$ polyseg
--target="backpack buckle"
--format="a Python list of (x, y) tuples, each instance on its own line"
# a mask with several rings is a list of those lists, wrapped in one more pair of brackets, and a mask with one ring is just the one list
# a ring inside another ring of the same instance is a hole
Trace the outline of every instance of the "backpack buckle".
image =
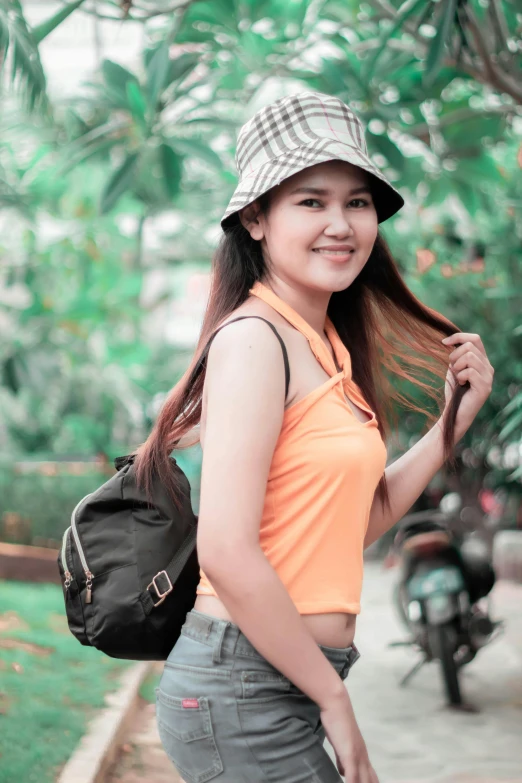
[[(167, 572), (164, 570), (159, 572), (153, 577), (152, 581), (147, 587), (148, 592), (153, 585), (157, 595), (160, 600), (153, 604), (154, 608), (155, 607), (159, 606), (165, 599), (168, 594), (173, 591), (173, 586)], [(168, 584), (168, 588), (162, 593), (156, 582), (156, 578), (164, 576)]]

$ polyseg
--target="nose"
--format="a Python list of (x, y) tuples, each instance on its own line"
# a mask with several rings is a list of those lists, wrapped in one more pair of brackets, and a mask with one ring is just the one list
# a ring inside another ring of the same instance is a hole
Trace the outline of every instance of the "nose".
[(349, 216), (343, 208), (341, 207), (336, 208), (332, 207), (328, 214), (328, 226), (324, 232), (327, 237), (348, 237), (353, 235), (353, 230), (351, 226)]

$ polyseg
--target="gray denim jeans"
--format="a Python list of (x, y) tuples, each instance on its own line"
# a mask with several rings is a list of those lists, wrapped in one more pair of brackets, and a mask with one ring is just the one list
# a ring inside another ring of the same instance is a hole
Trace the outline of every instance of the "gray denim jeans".
[[(193, 610), (188, 613), (180, 635), (166, 662), (156, 695), (156, 711), (159, 734), (165, 751), (186, 783), (203, 783), (214, 780), (225, 783), (343, 783), (338, 770), (323, 746), (325, 735), (321, 722), (320, 707), (263, 657), (254, 647), (236, 624)], [(360, 655), (356, 647), (336, 648), (318, 645), (343, 680)]]

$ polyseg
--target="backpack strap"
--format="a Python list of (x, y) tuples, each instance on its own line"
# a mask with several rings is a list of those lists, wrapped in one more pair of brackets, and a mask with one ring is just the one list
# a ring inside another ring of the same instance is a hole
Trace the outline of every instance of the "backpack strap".
[(191, 528), (188, 534), (165, 569), (157, 573), (153, 578), (153, 580), (141, 594), (139, 597), (146, 615), (149, 615), (155, 607), (161, 604), (174, 588), (177, 580), (197, 545), (197, 524)]
[(279, 341), (282, 349), (285, 369), (285, 402), (288, 395), (289, 384), (290, 380), (290, 370), (287, 350), (285, 344), (274, 325), (266, 319), (260, 316), (242, 316), (231, 320), (216, 329), (210, 338), (195, 368), (193, 378), (198, 373), (206, 358), (212, 342), (214, 338), (219, 331), (230, 323), (248, 318), (257, 318), (265, 321), (273, 331)]

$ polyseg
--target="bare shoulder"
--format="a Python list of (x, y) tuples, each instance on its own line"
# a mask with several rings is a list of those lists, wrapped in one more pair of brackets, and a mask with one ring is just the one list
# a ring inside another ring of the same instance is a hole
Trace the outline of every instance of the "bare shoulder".
[(278, 357), (283, 365), (283, 355), (281, 346), (271, 328), (259, 318), (267, 320), (276, 328), (286, 345), (288, 341), (289, 330), (295, 331), (292, 326), (272, 308), (262, 301), (254, 297), (250, 297), (224, 320), (219, 330), (213, 339), (208, 353), (203, 396), (203, 403), (205, 408), (208, 383), (214, 374), (223, 370), (223, 362), (230, 359), (240, 366), (250, 351), (254, 353), (261, 367), (266, 365), (269, 372), (279, 374)]
[[(222, 321), (222, 327), (212, 340), (207, 359), (202, 401), (202, 411), (200, 427), (200, 443), (204, 449), (208, 403), (208, 391), (214, 376), (228, 372), (225, 365), (229, 360), (236, 365), (228, 369), (229, 376), (242, 376), (245, 381), (246, 365), (249, 357), (256, 362), (258, 374), (263, 376), (261, 386), (256, 388), (258, 392), (270, 393), (270, 389), (262, 385), (266, 382), (274, 384), (277, 390), (282, 383), (284, 401), (284, 363), (281, 345), (270, 327), (259, 318), (250, 317), (231, 323), (235, 319), (244, 316), (259, 316), (273, 324), (282, 339), (290, 356), (292, 340), (296, 336), (301, 337), (291, 324), (269, 305), (255, 296), (251, 296)], [(248, 388), (243, 388), (243, 395), (249, 394)], [(255, 369), (250, 382), (255, 383)], [(280, 398), (277, 391), (276, 399)]]
[(258, 318), (246, 318), (236, 321), (232, 318), (226, 320), (224, 327), (220, 329), (213, 339), (208, 353), (206, 371), (205, 386), (212, 384), (216, 375), (224, 373), (229, 375), (229, 380), (235, 379), (241, 384), (245, 382), (250, 384), (255, 380), (260, 380), (261, 375), (268, 372), (270, 377), (279, 375), (279, 358), (283, 367), (283, 357), (280, 344), (270, 327)]

